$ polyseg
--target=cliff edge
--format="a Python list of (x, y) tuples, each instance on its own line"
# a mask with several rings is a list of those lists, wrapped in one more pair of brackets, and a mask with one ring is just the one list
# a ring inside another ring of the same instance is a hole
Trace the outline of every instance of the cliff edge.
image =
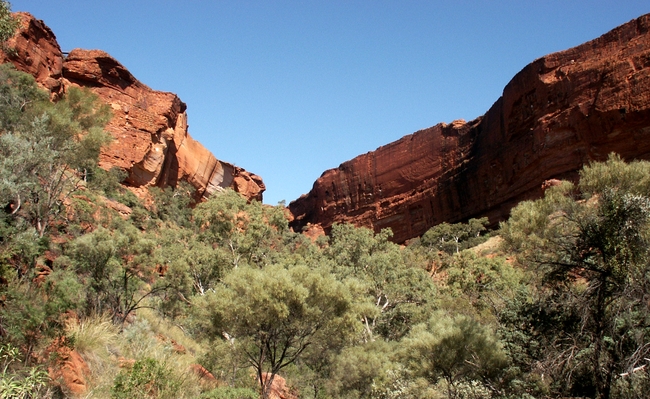
[(88, 88), (98, 95), (101, 100), (112, 107), (113, 117), (105, 129), (115, 138), (109, 146), (101, 151), (100, 166), (105, 169), (119, 167), (128, 173), (126, 184), (138, 190), (147, 186), (174, 187), (181, 181), (187, 181), (197, 189), (197, 196), (206, 198), (219, 189), (232, 188), (250, 200), (254, 199), (261, 201), (265, 185), (260, 177), (234, 165), (216, 159), (213, 154), (189, 135), (187, 122), (186, 105), (175, 94), (153, 90), (139, 81), (119, 62), (103, 51), (75, 49), (66, 54), (62, 52), (54, 34), (45, 24), (28, 13), (15, 13), (20, 20), (20, 26), (13, 38), (8, 40), (6, 53), (0, 52), (0, 63), (12, 62), (18, 70), (32, 74), (40, 85), (49, 91), (54, 101), (65, 92), (66, 88), (73, 85)]
[(523, 200), (542, 196), (541, 184), (549, 178), (575, 179), (580, 168), (591, 161), (603, 161), (613, 151), (627, 159), (650, 159), (650, 13), (627, 23), (594, 40), (568, 50), (548, 55), (534, 61), (518, 73), (505, 87), (502, 95), (484, 115), (470, 122), (460, 120), (419, 131), (369, 153), (357, 157), (323, 173), (309, 193), (290, 203), (289, 207), (294, 217), (293, 228), (299, 230), (310, 224), (320, 225), (327, 231), (333, 223), (350, 223), (375, 229), (392, 228), (396, 243), (421, 235), (429, 228), (442, 222), (459, 222), (474, 217), (487, 216), (493, 225), (508, 217), (510, 209)]

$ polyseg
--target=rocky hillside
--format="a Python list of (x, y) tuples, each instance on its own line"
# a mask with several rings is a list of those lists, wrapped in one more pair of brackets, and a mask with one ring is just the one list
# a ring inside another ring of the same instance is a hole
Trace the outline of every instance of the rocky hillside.
[(26, 13), (18, 13), (21, 22), (19, 30), (7, 44), (8, 54), (0, 53), (0, 63), (11, 62), (20, 70), (32, 74), (40, 85), (50, 91), (52, 99), (56, 100), (69, 86), (74, 85), (89, 88), (113, 108), (113, 117), (106, 129), (114, 138), (110, 146), (102, 151), (99, 165), (106, 169), (118, 167), (129, 173), (126, 183), (137, 193), (145, 193), (140, 188), (155, 185), (161, 187), (174, 186), (180, 181), (187, 181), (197, 189), (197, 195), (205, 198), (219, 188), (232, 188), (249, 199), (261, 200), (265, 187), (261, 178), (229, 163), (219, 160), (188, 133), (186, 106), (175, 94), (153, 90), (139, 81), (119, 62), (103, 51), (75, 49), (68, 54), (62, 52), (54, 34), (43, 22)]
[(443, 123), (415, 133), (342, 164), (336, 169), (326, 171), (315, 183), (311, 191), (289, 205), (294, 217), (293, 228), (300, 229), (309, 224), (321, 225), (327, 231), (335, 222), (346, 222), (375, 229), (392, 228), (397, 243), (421, 235), (430, 227), (444, 221), (454, 222), (485, 216), (494, 224), (506, 218), (511, 208), (522, 200), (540, 197), (544, 180), (555, 178), (574, 179), (582, 165), (594, 160), (604, 160), (610, 152), (617, 152), (625, 159), (650, 159), (650, 15), (644, 15), (594, 40), (568, 50), (548, 55), (530, 63), (507, 84), (502, 95), (484, 115), (470, 122), (458, 121)]

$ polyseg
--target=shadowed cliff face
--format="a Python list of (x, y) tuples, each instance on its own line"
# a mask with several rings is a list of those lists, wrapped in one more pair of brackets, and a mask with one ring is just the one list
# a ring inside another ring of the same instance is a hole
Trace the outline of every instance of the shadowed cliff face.
[(207, 149), (189, 135), (187, 122), (186, 105), (173, 93), (155, 91), (138, 81), (127, 69), (104, 51), (74, 49), (64, 58), (53, 32), (41, 21), (26, 13), (17, 13), (21, 21), (20, 29), (8, 43), (8, 47), (14, 49), (10, 54), (0, 54), (0, 62), (12, 62), (19, 70), (32, 74), (40, 85), (50, 91), (52, 99), (56, 100), (68, 86), (74, 85), (88, 88), (97, 94), (101, 100), (112, 107), (113, 117), (105, 129), (112, 134), (114, 141), (100, 154), (100, 166), (106, 169), (118, 167), (128, 172), (127, 184), (136, 188), (155, 185), (160, 187), (175, 186), (181, 181), (187, 181), (197, 189), (197, 195), (206, 198), (215, 191), (224, 188), (232, 188), (249, 199), (262, 200), (262, 194), (265, 188), (261, 178), (229, 163), (217, 160)]
[(315, 183), (311, 191), (288, 205), (294, 216), (293, 227), (298, 230), (310, 223), (321, 224), (327, 231), (333, 223), (346, 222), (375, 229), (392, 228), (395, 242), (402, 242), (422, 234), (429, 228), (442, 222), (458, 222), (474, 217), (488, 216), (492, 225), (507, 218), (512, 207), (522, 200), (541, 197), (543, 181), (553, 178), (575, 179), (583, 164), (596, 160), (605, 160), (610, 152), (616, 152), (626, 159), (650, 159), (650, 13), (621, 26), (599, 38), (574, 48), (535, 60), (515, 76), (504, 89), (503, 94), (484, 115), (471, 122), (457, 121), (422, 130), (342, 164), (336, 169), (326, 171)]

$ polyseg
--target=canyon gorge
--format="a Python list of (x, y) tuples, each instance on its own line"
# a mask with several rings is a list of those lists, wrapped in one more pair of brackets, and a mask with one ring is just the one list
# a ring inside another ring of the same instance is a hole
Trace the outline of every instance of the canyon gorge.
[[(492, 227), (508, 217), (510, 209), (520, 201), (541, 197), (543, 183), (550, 179), (576, 179), (580, 168), (591, 161), (603, 161), (613, 151), (626, 160), (650, 158), (650, 15), (644, 15), (584, 44), (534, 60), (513, 77), (488, 111), (472, 121), (457, 120), (418, 131), (324, 172), (309, 192), (289, 204), (293, 228), (297, 231), (311, 229), (329, 231), (334, 223), (349, 223), (377, 230), (392, 228), (394, 241), (401, 243), (423, 234), (429, 228), (442, 222), (457, 222), (487, 216)], [(11, 62), (20, 70), (32, 74), (54, 101), (71, 85), (87, 87), (112, 108), (113, 116), (106, 129), (114, 139), (101, 153), (100, 166), (106, 169), (117, 167), (127, 172), (126, 185), (142, 197), (148, 186), (173, 187), (186, 180), (197, 189), (197, 198), (206, 198), (217, 190), (232, 188), (248, 199), (261, 201), (265, 186), (261, 177), (217, 158), (189, 135), (186, 106), (175, 94), (151, 89), (136, 79), (123, 65), (103, 51), (75, 49), (66, 54), (61, 51), (54, 34), (43, 22), (26, 13), (17, 13), (21, 21), (19, 32), (6, 44), (12, 50), (0, 55), (0, 62)]]

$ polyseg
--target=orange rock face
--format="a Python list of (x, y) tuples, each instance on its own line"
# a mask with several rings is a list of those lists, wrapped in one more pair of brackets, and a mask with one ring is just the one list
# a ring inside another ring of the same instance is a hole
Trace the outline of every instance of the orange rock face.
[(262, 194), (265, 188), (261, 178), (229, 163), (217, 160), (207, 149), (189, 135), (187, 122), (186, 105), (173, 93), (155, 91), (140, 82), (121, 64), (103, 51), (74, 49), (64, 58), (54, 35), (43, 22), (26, 13), (17, 13), (21, 20), (21, 28), (7, 46), (15, 49), (11, 55), (0, 54), (0, 62), (12, 62), (18, 69), (32, 74), (41, 85), (50, 91), (54, 100), (69, 86), (74, 85), (88, 88), (97, 94), (100, 99), (112, 107), (113, 117), (106, 129), (115, 139), (100, 155), (100, 166), (106, 169), (118, 167), (128, 172), (127, 184), (133, 187), (157, 186), (162, 187), (175, 186), (181, 181), (187, 181), (195, 187), (199, 196), (206, 198), (218, 189), (232, 188), (249, 199), (262, 200)]
[(288, 206), (294, 216), (293, 227), (298, 230), (309, 223), (320, 224), (327, 230), (336, 222), (346, 222), (375, 229), (392, 228), (397, 243), (422, 234), (429, 228), (442, 222), (458, 222), (474, 217), (488, 216), (492, 225), (508, 217), (510, 209), (522, 200), (542, 196), (542, 183), (549, 179), (575, 179), (580, 168), (588, 162), (605, 160), (610, 152), (616, 152), (626, 159), (650, 159), (650, 14), (627, 23), (596, 39), (574, 48), (537, 59), (517, 74), (504, 89), (503, 94), (484, 116), (470, 122), (459, 121), (435, 126), (412, 134), (325, 172), (315, 183), (311, 191)]
[[(273, 379), (270, 390), (269, 395), (269, 399), (297, 399), (297, 395), (287, 386), (286, 381), (282, 376), (276, 374)], [(268, 377), (270, 379), (270, 373), (263, 373), (262, 377), (266, 382)]]
[(63, 90), (61, 83), (63, 60), (62, 52), (53, 32), (41, 20), (37, 20), (27, 13), (15, 13), (20, 22), (18, 30), (14, 36), (7, 41), (6, 47), (14, 50), (7, 54), (0, 51), (0, 63), (12, 62), (17, 69), (33, 75), (38, 82), (55, 96)]
[[(88, 388), (86, 377), (90, 375), (90, 370), (88, 365), (78, 352), (66, 345), (65, 337), (54, 341), (48, 348), (46, 352), (50, 358), (56, 359), (50, 366), (48, 370), (50, 377), (55, 383), (63, 386), (65, 390), (75, 395), (82, 395), (86, 393)], [(50, 356), (55, 353), (57, 356)]]

